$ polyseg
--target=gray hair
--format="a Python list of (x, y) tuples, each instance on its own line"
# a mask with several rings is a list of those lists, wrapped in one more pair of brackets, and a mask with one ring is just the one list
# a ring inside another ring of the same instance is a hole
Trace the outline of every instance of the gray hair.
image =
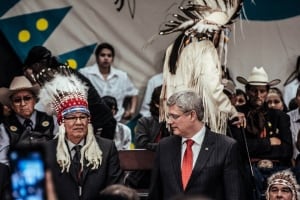
[(189, 90), (185, 90), (187, 91), (183, 91), (177, 92), (173, 94), (168, 98), (167, 102), (167, 106), (169, 107), (175, 105), (180, 108), (181, 111), (185, 113), (193, 110), (196, 112), (198, 120), (201, 121), (203, 120), (204, 114), (204, 109), (202, 99), (198, 94), (193, 91)]

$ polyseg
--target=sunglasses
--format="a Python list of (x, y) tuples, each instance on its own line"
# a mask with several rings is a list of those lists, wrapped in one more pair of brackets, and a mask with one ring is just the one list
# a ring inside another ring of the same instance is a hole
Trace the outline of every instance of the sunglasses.
[(18, 105), (21, 104), (22, 100), (23, 101), (26, 103), (27, 103), (33, 99), (33, 96), (24, 96), (22, 97), (16, 97), (12, 99), (12, 101), (13, 103)]

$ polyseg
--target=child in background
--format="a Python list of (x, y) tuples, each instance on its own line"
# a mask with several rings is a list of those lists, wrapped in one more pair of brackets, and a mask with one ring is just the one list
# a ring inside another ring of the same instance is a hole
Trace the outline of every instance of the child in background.
[[(130, 128), (124, 124), (123, 124), (120, 122), (118, 122), (116, 127), (115, 134), (113, 138), (114, 141), (117, 148), (117, 150), (129, 150), (131, 145), (132, 137)], [(114, 116), (115, 116), (118, 110), (117, 102), (115, 98), (111, 96), (104, 96), (102, 98), (104, 102), (111, 110)]]

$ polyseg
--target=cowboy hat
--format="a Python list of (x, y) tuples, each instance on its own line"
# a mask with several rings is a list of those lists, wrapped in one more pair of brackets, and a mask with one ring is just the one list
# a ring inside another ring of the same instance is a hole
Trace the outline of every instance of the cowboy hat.
[(16, 76), (12, 81), (8, 89), (4, 87), (0, 88), (0, 102), (5, 105), (9, 105), (11, 101), (10, 98), (12, 95), (19, 91), (24, 90), (28, 90), (32, 92), (36, 95), (38, 94), (40, 87), (37, 85), (32, 85), (30, 81), (24, 76)]
[(239, 76), (235, 79), (242, 84), (247, 85), (247, 84), (252, 85), (264, 85), (273, 86), (278, 84), (282, 81), (279, 79), (275, 79), (271, 81), (269, 81), (268, 76), (266, 72), (263, 67), (257, 67), (255, 66), (252, 70), (249, 77), (248, 76), (248, 80), (243, 77)]

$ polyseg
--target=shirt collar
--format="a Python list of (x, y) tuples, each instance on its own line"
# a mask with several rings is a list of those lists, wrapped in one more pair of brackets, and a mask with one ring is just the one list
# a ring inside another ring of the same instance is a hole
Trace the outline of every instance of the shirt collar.
[(75, 144), (71, 142), (71, 141), (66, 138), (66, 141), (68, 146), (71, 151), (73, 148), (74, 147), (77, 145), (79, 145), (84, 146), (85, 142), (85, 139), (81, 140), (79, 144)]
[(191, 138), (186, 138), (182, 137), (182, 144), (184, 144), (185, 143), (187, 139), (191, 139), (192, 140), (197, 144), (201, 146), (204, 139), (204, 136), (206, 131), (206, 127), (204, 126)]
[[(35, 109), (29, 119), (32, 121), (32, 127), (35, 127), (36, 121), (36, 112)], [(20, 116), (21, 115), (16, 114), (16, 116), (20, 123), (23, 124), (25, 120), (26, 119)]]

